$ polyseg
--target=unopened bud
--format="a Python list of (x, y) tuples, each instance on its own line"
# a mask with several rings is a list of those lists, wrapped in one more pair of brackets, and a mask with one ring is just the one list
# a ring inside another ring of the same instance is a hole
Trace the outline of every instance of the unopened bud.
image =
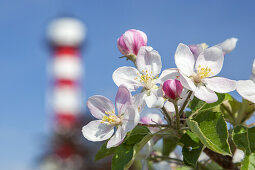
[(118, 48), (120, 51), (124, 56), (135, 55), (135, 56), (137, 55), (140, 48), (140, 47), (148, 45), (147, 44), (147, 37), (145, 33), (141, 31), (133, 29), (131, 29), (127, 31), (122, 35), (118, 38), (117, 43)]
[(168, 79), (170, 80), (166, 80), (163, 84), (163, 87), (162, 88), (165, 95), (165, 97), (169, 98), (170, 99), (175, 100), (179, 98), (182, 92), (183, 88), (183, 87), (180, 81), (175, 79)]

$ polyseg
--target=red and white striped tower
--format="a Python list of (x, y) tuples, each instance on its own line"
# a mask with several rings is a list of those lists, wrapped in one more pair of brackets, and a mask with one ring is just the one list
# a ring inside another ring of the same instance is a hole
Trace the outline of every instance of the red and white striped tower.
[(82, 73), (81, 51), (81, 47), (83, 42), (85, 38), (85, 27), (82, 22), (76, 19), (68, 17), (56, 19), (50, 24), (48, 34), (50, 41), (53, 53), (52, 64), (51, 70), (53, 78), (53, 83), (52, 100), (51, 102), (53, 111), (55, 114), (56, 125), (57, 129), (68, 128), (72, 127), (76, 120), (77, 115), (81, 113), (82, 105), (80, 85)]

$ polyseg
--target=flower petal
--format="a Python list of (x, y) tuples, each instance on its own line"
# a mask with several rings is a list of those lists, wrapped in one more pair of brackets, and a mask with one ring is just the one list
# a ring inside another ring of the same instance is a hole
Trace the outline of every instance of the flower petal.
[(227, 93), (231, 91), (234, 91), (236, 88), (236, 81), (221, 77), (214, 77), (212, 78), (207, 78), (203, 80), (206, 85), (207, 88), (216, 92), (221, 93)]
[(115, 147), (121, 144), (123, 141), (126, 135), (126, 131), (125, 133), (121, 126), (119, 126), (116, 132), (112, 137), (107, 143), (107, 148)]
[(145, 99), (144, 97), (146, 103), (149, 108), (162, 108), (164, 104), (164, 100), (165, 101), (163, 97), (163, 93), (161, 89), (154, 89), (150, 91), (150, 95), (146, 94), (148, 95), (145, 95)]
[(132, 103), (132, 97), (129, 91), (125, 86), (121, 85), (120, 85), (118, 89), (118, 91), (115, 98), (115, 104), (119, 114), (123, 113), (122, 112), (122, 108), (126, 106), (127, 105), (133, 104)]
[(138, 124), (140, 119), (140, 115), (137, 109), (134, 105), (130, 105), (126, 107), (126, 111), (124, 113), (123, 118), (124, 116), (122, 123), (122, 128), (126, 133), (130, 131)]
[(213, 91), (209, 89), (204, 86), (200, 85), (202, 86), (198, 86), (195, 91), (194, 95), (199, 99), (204, 101), (208, 103), (212, 103), (217, 101), (218, 99), (218, 98), (214, 91)]
[(157, 79), (157, 83), (163, 84), (166, 80), (171, 79), (177, 79), (180, 75), (179, 71), (177, 70), (179, 69), (174, 68), (171, 68), (167, 69), (163, 71), (162, 72), (158, 80)]
[(92, 141), (101, 141), (106, 140), (110, 138), (114, 132), (114, 130), (113, 126), (109, 125), (110, 124), (101, 123), (101, 120), (95, 120), (90, 122), (82, 128), (82, 132), (84, 137), (89, 140)]
[(224, 54), (224, 55), (231, 52), (236, 46), (236, 42), (237, 44), (238, 39), (233, 37), (233, 38), (226, 39), (225, 41), (217, 45), (218, 46), (220, 46), (221, 47)]
[(189, 90), (193, 91), (197, 88), (196, 87), (192, 79), (186, 76), (180, 72), (180, 80), (183, 86), (184, 87), (188, 89)]
[(147, 71), (148, 74), (153, 76), (154, 77), (158, 75), (161, 71), (162, 66), (161, 59), (161, 58), (158, 52), (151, 47), (147, 46), (142, 46), (144, 47), (141, 47), (138, 53), (136, 60), (136, 64), (138, 69), (141, 73), (145, 73)]
[(237, 91), (244, 99), (248, 100), (253, 103), (255, 103), (255, 83), (251, 80), (240, 80), (238, 81), (237, 82)]
[(95, 96), (90, 97), (87, 102), (87, 105), (91, 113), (94, 117), (98, 119), (102, 119), (103, 116), (105, 116), (105, 112), (112, 112), (110, 111), (115, 110), (115, 108), (111, 101), (107, 98), (103, 96), (99, 95), (95, 95)]
[(175, 54), (175, 63), (178, 69), (187, 76), (191, 76), (193, 74), (194, 70), (195, 59), (190, 49), (187, 45), (180, 43), (177, 48)]
[(217, 75), (221, 70), (223, 65), (224, 57), (223, 52), (221, 48), (216, 46), (214, 46), (209, 48), (208, 48), (203, 51), (198, 57), (196, 63), (196, 71), (198, 71), (200, 67), (201, 68), (207, 68), (211, 69), (209, 77)]
[(113, 80), (117, 86), (123, 85), (127, 87), (130, 91), (134, 91), (139, 87), (143, 85), (137, 80), (138, 75), (140, 75), (139, 71), (135, 68), (131, 67), (121, 67), (114, 71), (114, 72), (112, 76)]
[(145, 91), (140, 93), (139, 93), (133, 96), (133, 104), (136, 105), (137, 109), (138, 107), (138, 111), (140, 114), (143, 110), (146, 104), (145, 101), (145, 95), (147, 95)]

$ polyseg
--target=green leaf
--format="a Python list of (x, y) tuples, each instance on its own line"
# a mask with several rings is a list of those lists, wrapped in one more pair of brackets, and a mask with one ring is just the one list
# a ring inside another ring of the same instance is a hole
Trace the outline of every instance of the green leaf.
[(254, 112), (255, 110), (255, 104), (250, 102), (250, 101), (243, 99), (241, 104), (237, 119), (237, 123), (240, 124), (244, 122), (250, 118)]
[(245, 157), (243, 161), (241, 166), (241, 170), (251, 170), (255, 169), (255, 153), (251, 153), (253, 154), (245, 155)]
[(131, 145), (122, 144), (124, 145), (120, 145), (117, 149), (115, 154), (112, 159), (112, 170), (124, 170), (125, 165), (128, 164), (131, 159), (132, 159), (133, 155), (133, 146)]
[(239, 102), (229, 94), (225, 94), (225, 98), (224, 100), (219, 107), (214, 108), (213, 111), (219, 111), (223, 113), (225, 120), (231, 123), (231, 124), (235, 124), (235, 120), (236, 118), (241, 105), (241, 103)]
[(163, 148), (162, 152), (164, 156), (169, 156), (170, 153), (176, 148), (178, 140), (179, 140), (178, 137), (172, 136), (167, 136), (169, 137), (164, 137), (163, 140)]
[(95, 158), (95, 162), (96, 161), (111, 155), (115, 153), (116, 149), (116, 147), (108, 148), (110, 149), (106, 148), (108, 140), (101, 146), (101, 147), (96, 154)]
[(124, 143), (129, 145), (133, 145), (137, 143), (143, 139), (146, 135), (151, 134), (150, 130), (146, 127), (142, 126), (136, 126), (132, 131), (128, 133), (125, 139)]
[(227, 126), (222, 114), (219, 112), (213, 112), (209, 110), (206, 111), (198, 113), (195, 117), (191, 119), (191, 118), (187, 120), (187, 123), (193, 133), (195, 133), (199, 138), (202, 143), (210, 149), (218, 153), (225, 155), (231, 155), (230, 146), (229, 148), (228, 139), (228, 133)]
[(128, 162), (130, 163), (126, 164), (125, 169), (129, 169), (133, 163), (136, 157), (136, 154), (140, 152), (139, 151), (143, 148), (145, 144), (155, 136), (162, 133), (167, 132), (171, 133), (170, 132), (170, 130), (168, 129), (164, 129), (162, 130), (157, 132), (153, 134), (147, 134), (140, 142), (133, 146), (135, 147), (132, 149), (134, 149), (133, 154), (134, 152), (133, 158)]
[[(142, 140), (142, 138), (148, 134), (151, 134), (148, 128), (146, 127), (141, 126), (137, 126), (130, 132), (127, 135), (124, 142), (123, 143), (130, 145), (134, 145), (140, 141)], [(106, 148), (108, 140), (101, 146), (101, 147), (98, 151), (95, 157), (95, 161), (111, 155), (115, 153), (118, 147)]]
[(217, 106), (223, 102), (225, 98), (225, 94), (223, 94), (217, 93), (218, 99), (218, 101), (213, 103), (207, 103), (203, 101), (198, 99), (199, 98), (194, 97), (194, 99), (190, 102), (189, 106), (192, 111), (192, 113), (196, 113), (207, 110), (211, 109)]
[(183, 159), (185, 164), (191, 166), (196, 167), (196, 164), (199, 157), (203, 149), (203, 145), (200, 141), (198, 137), (198, 136), (193, 133), (189, 131), (187, 131), (182, 137), (180, 141), (180, 142), (184, 144), (183, 148), (182, 149)]
[(232, 133), (232, 137), (235, 144), (236, 144), (237, 148), (244, 150), (248, 156), (251, 153), (255, 153), (255, 127), (249, 128), (240, 125), (240, 126), (235, 127)]

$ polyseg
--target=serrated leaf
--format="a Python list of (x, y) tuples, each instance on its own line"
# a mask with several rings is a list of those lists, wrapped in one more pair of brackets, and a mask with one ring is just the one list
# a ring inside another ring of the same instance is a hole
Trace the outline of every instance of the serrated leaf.
[(225, 155), (231, 155), (230, 146), (229, 148), (228, 139), (228, 133), (227, 126), (222, 114), (219, 112), (213, 112), (209, 110), (203, 112), (201, 112), (197, 114), (194, 118), (190, 119), (187, 120), (187, 123), (193, 133), (195, 133), (199, 138), (202, 143), (210, 149), (218, 153)]
[(106, 148), (108, 140), (101, 146), (101, 147), (96, 154), (95, 159), (95, 161), (102, 159), (115, 153), (116, 147), (108, 148)]
[(113, 157), (112, 160), (112, 170), (124, 170), (125, 165), (128, 164), (131, 159), (132, 159), (133, 155), (133, 147), (132, 145), (128, 145), (125, 144), (121, 145), (117, 148), (116, 152)]
[(189, 131), (187, 131), (182, 137), (180, 140), (180, 142), (184, 144), (182, 149), (183, 159), (184, 163), (187, 165), (191, 166), (196, 167), (196, 164), (199, 157), (203, 149), (203, 145), (200, 141), (198, 137), (198, 136), (193, 133)]
[(243, 161), (241, 166), (241, 170), (251, 170), (255, 169), (255, 153), (253, 153), (249, 155), (246, 155)]
[(199, 98), (194, 97), (194, 99), (190, 102), (189, 106), (192, 111), (193, 112), (191, 113), (200, 112), (211, 109), (217, 106), (223, 102), (225, 98), (225, 94), (223, 94), (217, 93), (218, 99), (219, 100), (213, 103), (207, 103), (203, 101), (198, 99)]
[(232, 136), (233, 140), (237, 147), (238, 148), (245, 151), (248, 156), (251, 153), (255, 153), (255, 127), (249, 128), (240, 125), (240, 126), (235, 127), (232, 133)]
[(165, 156), (169, 156), (170, 153), (176, 148), (178, 140), (179, 140), (178, 137), (172, 136), (168, 136), (170, 137), (164, 137), (163, 140), (163, 147), (162, 154)]

